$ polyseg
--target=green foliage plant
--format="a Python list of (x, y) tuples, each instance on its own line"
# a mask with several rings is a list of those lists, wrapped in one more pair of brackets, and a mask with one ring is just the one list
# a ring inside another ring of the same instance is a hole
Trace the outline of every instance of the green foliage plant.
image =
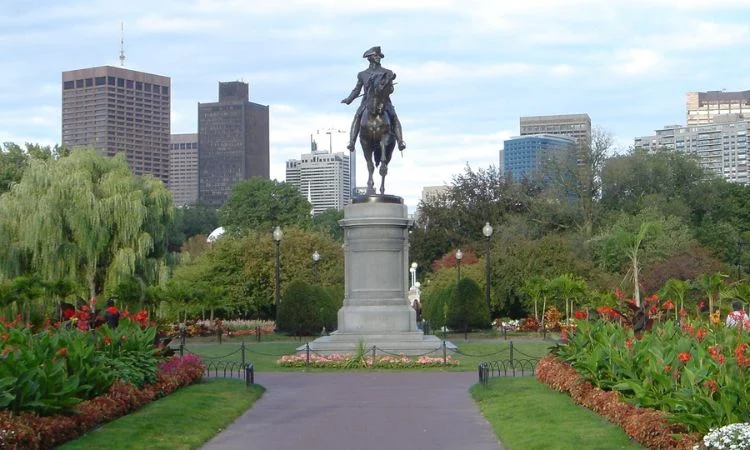
[(457, 330), (463, 330), (465, 334), (469, 329), (473, 329), (477, 328), (481, 329), (488, 328), (490, 323), (489, 309), (485, 302), (482, 291), (477, 283), (471, 279), (464, 278), (460, 280), (451, 294), (447, 317), (447, 326)]

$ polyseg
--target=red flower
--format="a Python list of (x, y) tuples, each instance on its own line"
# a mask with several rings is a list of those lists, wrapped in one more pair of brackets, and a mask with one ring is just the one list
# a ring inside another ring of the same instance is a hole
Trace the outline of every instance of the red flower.
[(2, 333), (4, 334), (0, 335), (0, 340), (5, 341), (9, 340), (9, 336), (10, 337), (8, 333)]
[(724, 355), (721, 354), (721, 346), (718, 345), (708, 346), (708, 351), (710, 356), (713, 360), (719, 364), (723, 365), (725, 363), (725, 359)]
[(110, 346), (112, 341), (110, 337), (106, 336), (105, 336), (103, 340), (105, 346)]
[(663, 303), (662, 307), (666, 310), (673, 310), (675, 307), (674, 303), (670, 300), (672, 299), (668, 299)]
[(740, 367), (750, 366), (750, 358), (745, 356), (748, 347), (748, 343), (741, 343), (735, 350), (735, 354), (737, 362)]
[(633, 340), (632, 338), (628, 338), (625, 342), (625, 345), (628, 350), (632, 349), (633, 344)]
[(695, 336), (698, 341), (702, 341), (709, 332), (709, 330), (705, 328), (701, 327), (696, 331)]
[(682, 318), (686, 317), (687, 315), (687, 311), (683, 308), (681, 308), (679, 312), (679, 316)]
[(121, 335), (121, 338), (120, 338), (122, 342), (125, 342), (127, 338), (126, 337), (125, 335)]
[(90, 304), (92, 305), (96, 305), (96, 298), (94, 297), (93, 296), (90, 300)]
[(678, 358), (681, 363), (684, 364), (691, 360), (691, 354), (688, 352), (682, 352), (678, 354)]
[(718, 389), (718, 384), (715, 380), (711, 379), (709, 380), (704, 381), (703, 386), (707, 388), (712, 394), (716, 392)]
[(588, 312), (584, 310), (579, 310), (574, 312), (574, 317), (579, 320), (583, 320), (587, 318), (588, 316)]
[(65, 347), (61, 347), (61, 348), (57, 350), (56, 355), (63, 357), (67, 357), (68, 355), (68, 349)]
[(670, 372), (672, 369), (670, 365), (664, 365), (663, 370), (666, 372)]

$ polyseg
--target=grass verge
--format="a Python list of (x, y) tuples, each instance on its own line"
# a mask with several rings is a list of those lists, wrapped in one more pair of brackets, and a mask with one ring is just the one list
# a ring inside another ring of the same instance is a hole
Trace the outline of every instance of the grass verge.
[(498, 377), (490, 380), (489, 386), (476, 385), (472, 387), (470, 392), (482, 412), (507, 450), (561, 450), (576, 449), (597, 450), (644, 449), (639, 445), (631, 441), (622, 430), (591, 411), (576, 405), (569, 396), (552, 390), (531, 377), (508, 378)]
[(230, 424), (253, 404), (262, 395), (264, 388), (256, 384), (247, 389), (243, 381), (223, 379), (212, 379), (183, 388), (168, 396), (152, 403), (135, 412), (107, 424), (58, 448), (63, 450), (94, 449), (119, 450), (144, 448), (144, 443), (148, 443), (147, 448), (157, 450), (161, 449), (168, 450), (196, 449)]

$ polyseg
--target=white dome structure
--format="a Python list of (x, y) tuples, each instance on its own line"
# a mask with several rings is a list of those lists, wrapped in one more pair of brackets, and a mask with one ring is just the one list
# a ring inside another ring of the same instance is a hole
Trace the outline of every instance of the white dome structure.
[(211, 232), (207, 238), (207, 242), (209, 243), (213, 243), (221, 237), (225, 232), (225, 231), (224, 227), (219, 227), (217, 228)]

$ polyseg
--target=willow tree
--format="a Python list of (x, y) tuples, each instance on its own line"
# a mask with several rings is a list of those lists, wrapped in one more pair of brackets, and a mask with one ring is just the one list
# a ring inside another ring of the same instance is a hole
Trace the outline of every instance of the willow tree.
[(68, 157), (55, 160), (32, 160), (19, 182), (0, 198), (0, 234), (10, 244), (0, 249), (0, 271), (8, 278), (25, 269), (18, 261), (23, 258), (27, 269), (49, 280), (72, 279), (87, 287), (89, 295), (93, 297), (140, 270), (146, 278), (157, 278), (162, 266), (159, 261), (165, 252), (165, 231), (173, 213), (171, 196), (161, 182), (150, 176), (139, 177), (132, 175), (123, 155), (106, 157), (92, 150), (76, 150)]

